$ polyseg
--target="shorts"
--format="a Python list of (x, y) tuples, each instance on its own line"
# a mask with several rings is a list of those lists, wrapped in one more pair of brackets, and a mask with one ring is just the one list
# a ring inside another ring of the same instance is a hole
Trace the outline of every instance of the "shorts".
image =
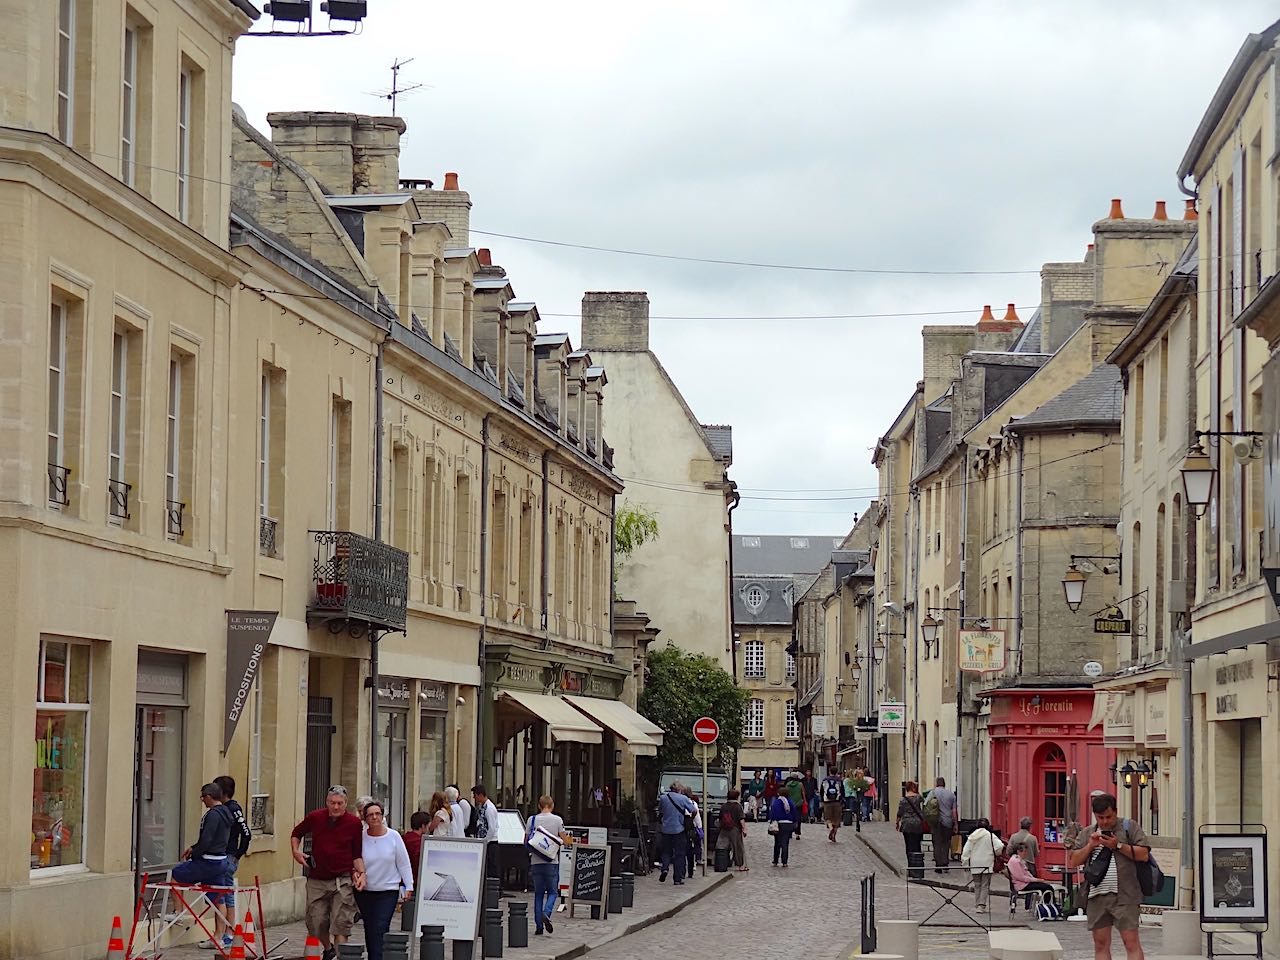
[(1089, 895), (1086, 905), (1086, 914), (1090, 930), (1114, 927), (1122, 932), (1140, 928), (1140, 907), (1138, 903), (1120, 904), (1116, 893), (1094, 894)]
[(324, 880), (308, 877), (306, 884), (306, 903), (305, 922), (309, 934), (322, 939), (328, 936), (349, 936), (355, 919), (356, 909), (352, 879), (348, 876)]
[(840, 800), (824, 802), (822, 806), (824, 821), (831, 826), (837, 826), (842, 823), (843, 811), (843, 804)]
[(234, 908), (236, 902), (235, 891), (236, 882), (235, 875), (238, 868), (238, 858), (228, 855), (226, 859), (226, 868), (223, 878), (220, 882), (221, 886), (232, 888), (224, 893), (217, 895), (217, 900), (229, 908)]

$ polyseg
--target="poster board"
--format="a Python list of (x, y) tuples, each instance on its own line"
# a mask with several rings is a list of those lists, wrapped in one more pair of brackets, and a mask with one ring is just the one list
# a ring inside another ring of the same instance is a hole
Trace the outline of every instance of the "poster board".
[(572, 855), (572, 879), (568, 896), (569, 915), (573, 916), (575, 906), (583, 905), (600, 908), (600, 916), (603, 920), (607, 912), (607, 904), (610, 861), (608, 845), (575, 844), (571, 845)]
[(561, 898), (568, 899), (572, 883), (573, 869), (573, 845), (584, 844), (599, 846), (607, 846), (608, 829), (604, 827), (586, 827), (565, 825), (564, 833), (572, 838), (573, 843), (564, 845), (561, 850), (560, 865), (559, 894)]
[(1269, 925), (1269, 895), (1267, 883), (1267, 836), (1260, 833), (1216, 833), (1202, 832), (1200, 838), (1198, 887), (1200, 891), (1200, 926), (1215, 925), (1219, 930), (1227, 926), (1241, 927), (1247, 924)]
[(497, 811), (498, 817), (496, 837), (496, 842), (501, 845), (516, 845), (523, 846), (526, 836), (525, 823), (518, 810), (510, 809), (501, 809)]
[(481, 839), (424, 836), (422, 840), (415, 904), (414, 937), (420, 937), (422, 925), (438, 925), (444, 927), (444, 939), (467, 941), (479, 940), (487, 841)]

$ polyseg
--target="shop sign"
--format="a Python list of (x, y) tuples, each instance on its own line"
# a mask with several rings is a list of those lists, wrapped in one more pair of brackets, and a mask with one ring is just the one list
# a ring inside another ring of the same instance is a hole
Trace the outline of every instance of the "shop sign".
[(1118, 699), (1113, 702), (1103, 722), (1105, 744), (1133, 743), (1134, 738), (1134, 696), (1129, 693), (1122, 693)]
[(586, 677), (584, 674), (567, 670), (562, 671), (560, 687), (562, 691), (569, 693), (583, 693), (585, 685)]
[(1022, 718), (1031, 720), (1043, 718), (1062, 719), (1069, 719), (1065, 715), (1072, 714), (1076, 708), (1076, 702), (1070, 698), (1043, 694), (1020, 697), (1018, 703), (1018, 712)]
[(1267, 710), (1267, 666), (1265, 645), (1230, 651), (1209, 660), (1211, 682), (1208, 691), (1211, 720), (1232, 720), (1266, 716)]
[(1131, 620), (1114, 617), (1094, 618), (1094, 632), (1101, 634), (1127, 635), (1131, 633)]
[(422, 680), (419, 686), (419, 705), (421, 710), (429, 711), (447, 712), (450, 698), (450, 685), (436, 681)]
[(959, 630), (959, 670), (967, 672), (988, 673), (1002, 671), (1005, 665), (1005, 630), (963, 630)]
[(380, 706), (399, 707), (405, 707), (410, 703), (411, 699), (410, 681), (404, 678), (392, 677), (379, 677), (378, 698)]
[(879, 712), (878, 733), (905, 733), (905, 704), (901, 702), (889, 701), (880, 702)]
[(811, 717), (811, 733), (815, 736), (826, 736), (828, 732), (827, 725), (827, 717), (824, 715), (815, 715)]
[(227, 647), (225, 676), (224, 737), (223, 753), (226, 753), (248, 699), (278, 613), (273, 611), (227, 610)]
[(1151, 744), (1168, 742), (1167, 701), (1167, 687), (1147, 689), (1145, 699), (1145, 742)]
[(615, 691), (615, 687), (613, 683), (606, 678), (593, 676), (588, 676), (586, 684), (586, 693), (591, 696), (609, 698), (613, 698)]
[(543, 686), (543, 667), (528, 664), (507, 662), (503, 665), (503, 669), (499, 679), (506, 685), (513, 686), (522, 686), (540, 690)]

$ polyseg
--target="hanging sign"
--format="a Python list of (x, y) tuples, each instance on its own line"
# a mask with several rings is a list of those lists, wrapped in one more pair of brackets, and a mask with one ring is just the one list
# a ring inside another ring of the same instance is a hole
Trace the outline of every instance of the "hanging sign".
[(901, 702), (885, 701), (880, 703), (879, 712), (878, 733), (905, 733), (906, 722), (905, 717), (905, 704)]
[(959, 652), (959, 669), (965, 672), (988, 673), (1002, 671), (1005, 666), (1005, 630), (969, 630), (961, 629), (958, 634)]
[(227, 610), (227, 648), (225, 677), (224, 754), (227, 750), (248, 700), (271, 634), (278, 612), (271, 611)]
[(1113, 617), (1095, 618), (1093, 632), (1101, 634), (1126, 635), (1130, 634), (1132, 629), (1131, 619)]

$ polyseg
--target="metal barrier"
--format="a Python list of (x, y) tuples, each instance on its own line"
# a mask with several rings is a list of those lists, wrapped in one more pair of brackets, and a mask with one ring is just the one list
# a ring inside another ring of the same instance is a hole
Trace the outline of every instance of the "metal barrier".
[[(989, 894), (986, 912), (979, 912), (976, 908), (976, 902), (970, 909), (956, 902), (961, 894), (975, 894), (975, 876), (970, 867), (957, 865), (939, 869), (945, 871), (952, 885), (963, 880), (960, 886), (942, 886), (938, 883), (918, 880), (906, 883), (906, 919), (917, 920), (920, 926), (965, 927), (974, 927), (989, 931), (991, 927), (990, 919), (992, 915)], [(917, 909), (916, 916), (912, 915), (912, 890), (928, 890), (942, 902), (935, 903), (931, 898), (925, 898), (925, 906)], [(935, 920), (944, 910), (948, 912), (942, 918)], [(961, 915), (957, 919), (951, 911)], [(921, 917), (926, 909), (930, 912)], [(988, 870), (987, 877), (993, 876)]]
[(875, 954), (877, 947), (875, 907), (875, 875), (871, 874), (862, 878), (860, 882), (861, 892), (860, 925), (860, 932), (861, 954)]

